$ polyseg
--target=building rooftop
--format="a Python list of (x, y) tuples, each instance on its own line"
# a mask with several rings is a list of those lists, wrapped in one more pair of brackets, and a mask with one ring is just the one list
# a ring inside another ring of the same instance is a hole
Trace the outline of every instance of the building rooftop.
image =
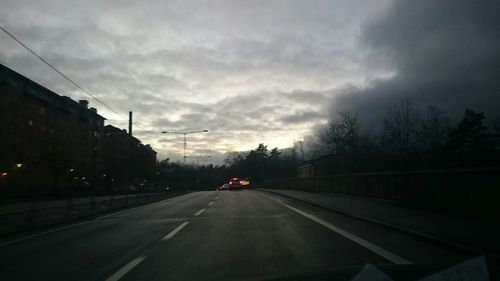
[(0, 65), (0, 81), (4, 84), (10, 85), (14, 88), (19, 89), (30, 96), (43, 102), (44, 103), (54, 106), (62, 110), (69, 111), (84, 117), (92, 117), (104, 120), (106, 119), (97, 113), (96, 108), (88, 108), (88, 101), (84, 100), (76, 101), (66, 96), (62, 96), (37, 83), (15, 71), (1, 64)]

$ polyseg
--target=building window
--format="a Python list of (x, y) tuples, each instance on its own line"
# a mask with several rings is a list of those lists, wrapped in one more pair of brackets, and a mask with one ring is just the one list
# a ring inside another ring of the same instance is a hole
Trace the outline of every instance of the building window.
[(28, 123), (29, 126), (33, 126), (33, 121), (34, 120), (30, 119), (29, 118)]
[(45, 115), (46, 111), (45, 107), (42, 106), (40, 109), (40, 113), (41, 115)]

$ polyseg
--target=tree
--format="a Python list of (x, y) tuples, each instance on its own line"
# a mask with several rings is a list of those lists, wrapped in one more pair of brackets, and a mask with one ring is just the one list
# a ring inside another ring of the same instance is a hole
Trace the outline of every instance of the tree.
[(281, 153), (279, 152), (277, 147), (273, 148), (270, 152), (270, 153), (269, 157), (270, 161), (274, 161), (279, 160), (280, 156)]
[(357, 151), (359, 147), (360, 131), (360, 123), (358, 118), (358, 114), (346, 109), (339, 112), (340, 118), (337, 123), (338, 131), (339, 134), (338, 139), (338, 146), (341, 151), (347, 151), (352, 152)]
[(240, 165), (243, 160), (244, 160), (244, 156), (242, 153), (238, 152), (229, 152), (224, 160), (224, 163), (229, 166)]
[(455, 162), (455, 164), (474, 164), (489, 164), (495, 151), (495, 142), (494, 135), (488, 131), (487, 127), (483, 125), (483, 121), (485, 118), (484, 113), (477, 113), (471, 110), (466, 109), (463, 119), (449, 134), (449, 139), (447, 143), (447, 151), (451, 161)]
[(420, 113), (409, 99), (405, 99), (389, 108), (388, 108), (384, 117), (384, 125), (381, 137), (382, 145), (387, 152), (396, 154), (401, 159), (405, 158), (411, 153), (416, 152), (418, 143), (417, 134), (421, 119)]
[(357, 114), (347, 109), (345, 109), (338, 112), (339, 118), (331, 121), (326, 128), (320, 130), (317, 140), (318, 145), (317, 150), (321, 151), (318, 155), (340, 154), (357, 150), (359, 145), (360, 129), (360, 123)]
[(442, 152), (450, 130), (450, 121), (443, 111), (441, 111), (437, 106), (430, 105), (424, 114), (417, 134), (418, 146), (422, 153), (423, 164), (432, 166), (441, 165), (442, 163)]
[(297, 164), (302, 162), (305, 161), (305, 154), (304, 141), (294, 141), (292, 149), (292, 153), (291, 157), (296, 164), (297, 162)]

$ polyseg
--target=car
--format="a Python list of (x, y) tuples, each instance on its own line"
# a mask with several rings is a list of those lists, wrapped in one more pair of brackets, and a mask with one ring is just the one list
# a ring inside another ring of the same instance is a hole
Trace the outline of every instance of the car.
[(215, 190), (218, 191), (224, 190), (224, 186), (222, 185), (218, 186), (217, 186)]
[(231, 178), (228, 183), (229, 185), (229, 189), (232, 190), (238, 189), (241, 190), (243, 186), (242, 187), (241, 181), (240, 179), (235, 177), (236, 178)]
[(240, 184), (243, 186), (247, 186), (250, 185), (250, 180), (247, 178), (242, 179), (240, 180)]
[(226, 183), (224, 184), (218, 188), (220, 189), (218, 190), (229, 190), (229, 184)]

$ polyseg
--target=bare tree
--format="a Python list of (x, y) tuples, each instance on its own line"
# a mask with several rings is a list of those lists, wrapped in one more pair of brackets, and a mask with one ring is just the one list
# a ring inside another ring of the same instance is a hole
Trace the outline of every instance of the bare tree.
[(428, 151), (436, 150), (442, 148), (446, 142), (448, 135), (450, 131), (450, 121), (448, 117), (446, 117), (445, 113), (436, 106), (430, 105), (424, 114), (420, 127), (418, 131), (418, 140), (420, 145), (423, 150)]
[(296, 162), (300, 162), (305, 161), (305, 154), (304, 141), (294, 141), (292, 149), (292, 156), (295, 160)]
[(406, 99), (388, 108), (384, 118), (384, 125), (381, 137), (383, 147), (390, 152), (396, 153), (399, 157), (403, 157), (412, 152), (416, 152), (418, 141), (417, 135), (421, 120), (421, 115), (410, 100)]
[(343, 109), (345, 110), (339, 111), (340, 118), (337, 122), (338, 131), (338, 135), (339, 135), (337, 140), (338, 144), (343, 151), (357, 151), (359, 146), (360, 134), (360, 124), (358, 114), (351, 111), (347, 109)]
[(359, 144), (360, 130), (360, 123), (357, 114), (347, 109), (345, 109), (338, 112), (340, 118), (333, 120), (317, 134), (317, 146), (316, 150), (318, 150), (320, 155), (345, 153), (343, 152), (356, 150)]

